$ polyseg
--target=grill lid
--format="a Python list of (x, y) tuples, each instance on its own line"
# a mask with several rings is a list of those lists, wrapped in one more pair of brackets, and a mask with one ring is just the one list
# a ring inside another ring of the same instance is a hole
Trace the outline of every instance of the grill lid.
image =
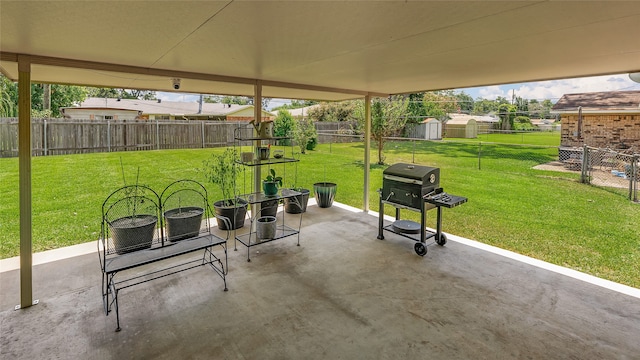
[(440, 169), (427, 166), (418, 165), (403, 163), (398, 163), (388, 167), (388, 168), (383, 171), (383, 176), (386, 178), (397, 180), (397, 178), (411, 179), (417, 181), (414, 183), (419, 183), (425, 185), (432, 184), (436, 185), (440, 182), (437, 175)]

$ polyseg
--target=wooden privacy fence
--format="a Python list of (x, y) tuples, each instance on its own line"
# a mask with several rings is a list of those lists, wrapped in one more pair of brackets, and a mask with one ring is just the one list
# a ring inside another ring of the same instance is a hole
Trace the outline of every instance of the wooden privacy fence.
[[(76, 120), (54, 119), (32, 119), (32, 156), (39, 156), (102, 152), (149, 150), (161, 149), (204, 148), (230, 146), (233, 142), (234, 130), (240, 127), (252, 127), (248, 122), (205, 121), (187, 121), (177, 120), (167, 121), (145, 120)], [(361, 136), (354, 135), (355, 122), (315, 122), (319, 143), (329, 143), (361, 141)], [(18, 120), (14, 118), (0, 118), (0, 157), (18, 157)]]
[[(102, 152), (150, 150), (157, 149), (202, 148), (225, 146), (232, 143), (234, 130), (239, 127), (252, 126), (246, 122), (169, 121), (139, 120), (106, 120), (102, 121), (90, 120), (32, 119), (32, 156), (38, 156)], [(14, 157), (18, 155), (18, 121), (14, 118), (2, 118), (0, 122), (0, 157)]]
[(358, 122), (316, 122), (314, 123), (318, 136), (318, 143), (336, 143), (357, 142), (362, 141), (362, 135), (359, 135), (357, 131)]

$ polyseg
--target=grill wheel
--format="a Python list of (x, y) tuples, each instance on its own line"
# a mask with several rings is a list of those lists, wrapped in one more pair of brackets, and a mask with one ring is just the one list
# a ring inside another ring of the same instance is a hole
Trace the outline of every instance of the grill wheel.
[(419, 242), (414, 245), (414, 249), (416, 253), (420, 256), (423, 256), (427, 254), (427, 248), (424, 243)]
[(437, 238), (437, 235), (435, 241), (438, 245), (443, 246), (446, 244), (447, 240), (446, 235), (443, 233), (442, 232), (440, 238)]

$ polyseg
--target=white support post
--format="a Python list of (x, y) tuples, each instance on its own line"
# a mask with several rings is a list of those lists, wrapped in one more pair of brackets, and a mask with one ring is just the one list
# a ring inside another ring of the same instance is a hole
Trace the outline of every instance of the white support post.
[(30, 57), (20, 55), (18, 59), (18, 106), (19, 114), (18, 121), (19, 177), (20, 231), (20, 304), (15, 309), (25, 308), (36, 304), (32, 297), (32, 213), (31, 164), (32, 150), (31, 127), (31, 61)]
[[(262, 84), (259, 80), (254, 86), (254, 117), (256, 126), (259, 127), (262, 120)], [(258, 193), (262, 191), (261, 186), (261, 166), (254, 166), (254, 192)], [(261, 141), (257, 140), (259, 141), (255, 141), (255, 145), (254, 154), (257, 154), (257, 148), (261, 146)]]
[(364, 153), (364, 194), (363, 209), (366, 214), (369, 210), (369, 205), (370, 165), (370, 156), (371, 122), (371, 96), (367, 95), (365, 98), (365, 118)]

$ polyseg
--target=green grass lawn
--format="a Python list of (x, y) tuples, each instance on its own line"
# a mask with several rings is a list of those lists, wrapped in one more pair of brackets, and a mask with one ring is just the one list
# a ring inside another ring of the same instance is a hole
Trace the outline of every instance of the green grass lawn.
[[(444, 210), (443, 227), (445, 231), (632, 286), (640, 288), (640, 233), (638, 229), (640, 206), (629, 201), (624, 192), (578, 184), (576, 174), (534, 170), (532, 166), (557, 159), (557, 149), (531, 146), (496, 145), (482, 146), (482, 170), (478, 170), (478, 144), (471, 142), (454, 143), (450, 142), (393, 142), (386, 145), (386, 163), (412, 162), (441, 168), (441, 184), (447, 192), (468, 197), (470, 202), (458, 207)], [(91, 154), (33, 158), (33, 244), (35, 252), (95, 240), (99, 237), (101, 204), (108, 194), (123, 184), (120, 162), (122, 158), (128, 184), (133, 184), (139, 167), (139, 182), (160, 191), (172, 181), (184, 178), (204, 181), (198, 170), (203, 160), (222, 148)], [(363, 144), (324, 144), (302, 157), (299, 163), (276, 168), (285, 175), (285, 186), (294, 184), (311, 189), (314, 182), (327, 181), (338, 183), (336, 200), (359, 208), (363, 207)], [(0, 258), (16, 256), (19, 250), (18, 195), (18, 159), (0, 159)], [(371, 182), (369, 195), (371, 211), (378, 211), (378, 190), (382, 184), (382, 172), (386, 166), (372, 165), (370, 175)], [(220, 198), (219, 190), (206, 184), (212, 202)], [(403, 210), (402, 218), (419, 220), (419, 213)], [(250, 192), (249, 173), (239, 181), (246, 192)], [(429, 226), (435, 227), (435, 211), (429, 213)], [(394, 208), (386, 206), (387, 213), (392, 216)], [(374, 149), (371, 153), (372, 162), (377, 161)]]

